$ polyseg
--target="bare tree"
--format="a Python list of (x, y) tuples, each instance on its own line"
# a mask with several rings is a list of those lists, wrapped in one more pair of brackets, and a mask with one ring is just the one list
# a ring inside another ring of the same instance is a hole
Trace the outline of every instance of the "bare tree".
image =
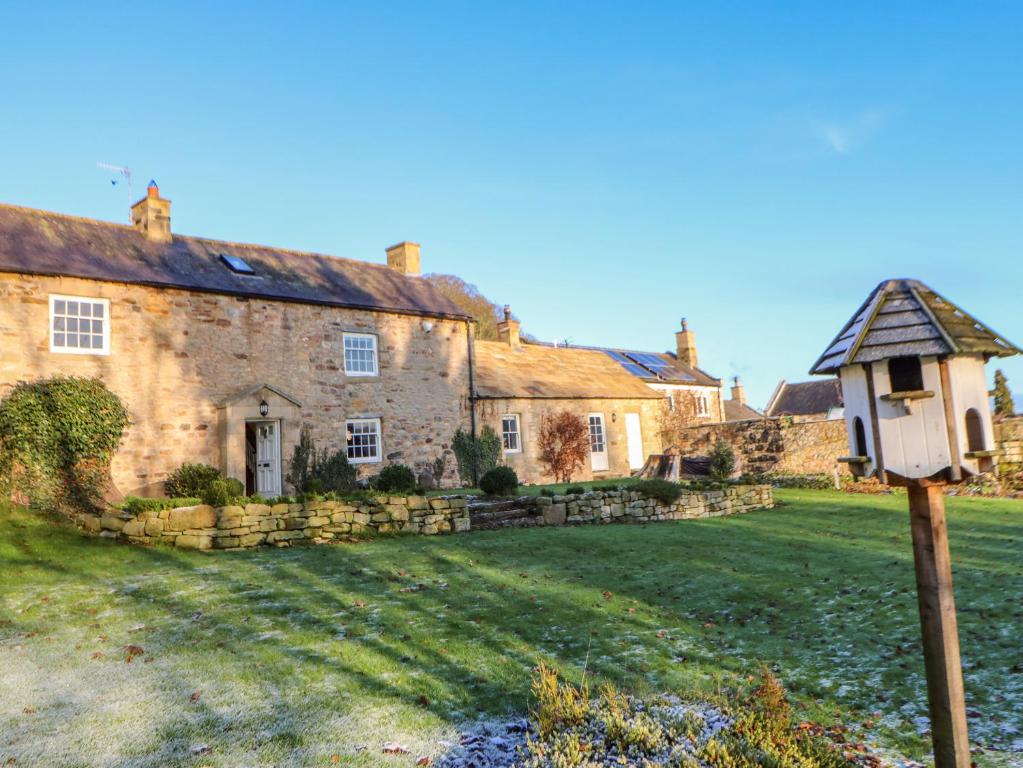
[(590, 448), (589, 427), (583, 417), (566, 410), (556, 412), (545, 412), (541, 418), (538, 440), (539, 460), (549, 474), (554, 475), (557, 480), (564, 483), (571, 482), (572, 474), (582, 468), (589, 455)]

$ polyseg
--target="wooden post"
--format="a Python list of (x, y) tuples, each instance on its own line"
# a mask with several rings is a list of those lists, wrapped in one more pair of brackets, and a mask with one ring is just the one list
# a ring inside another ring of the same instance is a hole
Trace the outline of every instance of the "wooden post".
[(910, 481), (907, 488), (910, 502), (910, 517), (928, 694), (935, 768), (970, 768), (970, 760), (959, 644), (945, 512), (943, 486)]

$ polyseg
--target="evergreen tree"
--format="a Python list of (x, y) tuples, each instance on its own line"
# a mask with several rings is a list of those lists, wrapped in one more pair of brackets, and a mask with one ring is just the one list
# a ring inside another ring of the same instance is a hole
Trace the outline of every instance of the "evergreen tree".
[(995, 414), (1001, 416), (1011, 416), (1015, 414), (1015, 406), (1013, 400), (1012, 394), (1007, 382), (1007, 378), (1001, 370), (996, 370), (994, 378), (994, 390), (993, 390)]

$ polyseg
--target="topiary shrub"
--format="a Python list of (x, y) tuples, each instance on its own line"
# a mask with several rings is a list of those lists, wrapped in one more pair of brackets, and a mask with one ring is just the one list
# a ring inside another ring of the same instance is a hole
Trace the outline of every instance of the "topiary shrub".
[(168, 497), (202, 497), (212, 481), (222, 478), (220, 471), (214, 467), (206, 464), (196, 463), (185, 463), (172, 472), (165, 482), (165, 492)]
[(723, 440), (719, 439), (715, 444), (710, 454), (710, 464), (709, 469), (710, 477), (717, 480), (723, 480), (729, 478), (735, 469), (735, 456), (734, 451), (730, 445)]
[(211, 482), (202, 497), (203, 503), (211, 506), (218, 507), (228, 506), (238, 499), (244, 496), (245, 490), (244, 485), (235, 478), (221, 478)]
[(649, 497), (661, 502), (662, 504), (669, 505), (677, 501), (681, 496), (683, 488), (678, 484), (662, 479), (648, 479), (638, 481), (629, 486), (630, 490), (638, 491), (645, 496)]
[(471, 434), (459, 428), (454, 435), (451, 448), (455, 455), (458, 473), (463, 484), (468, 485), (475, 483), (487, 472), (497, 466), (501, 455), (502, 447), (501, 439), (490, 425), (484, 425), (474, 442)]
[(480, 489), (489, 496), (510, 496), (515, 494), (518, 488), (519, 482), (517, 475), (511, 467), (505, 466), (498, 466), (485, 473), (480, 480)]
[(414, 472), (408, 466), (401, 464), (394, 464), (383, 468), (373, 481), (372, 485), (375, 489), (388, 493), (410, 493), (416, 488), (417, 482)]
[(97, 378), (55, 377), (36, 381), (18, 384), (0, 404), (0, 493), (21, 495), (36, 507), (75, 511), (95, 508), (99, 504), (109, 479), (110, 462), (121, 441), (123, 433), (129, 422), (129, 415), (119, 398)]

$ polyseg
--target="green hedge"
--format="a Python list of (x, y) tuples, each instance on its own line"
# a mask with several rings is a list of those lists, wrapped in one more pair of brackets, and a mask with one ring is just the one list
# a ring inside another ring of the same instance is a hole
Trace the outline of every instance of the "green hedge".
[(110, 462), (129, 423), (129, 415), (119, 398), (97, 378), (55, 377), (36, 381), (19, 383), (0, 404), (0, 491), (25, 495), (33, 506), (71, 511), (97, 508), (109, 481)]

